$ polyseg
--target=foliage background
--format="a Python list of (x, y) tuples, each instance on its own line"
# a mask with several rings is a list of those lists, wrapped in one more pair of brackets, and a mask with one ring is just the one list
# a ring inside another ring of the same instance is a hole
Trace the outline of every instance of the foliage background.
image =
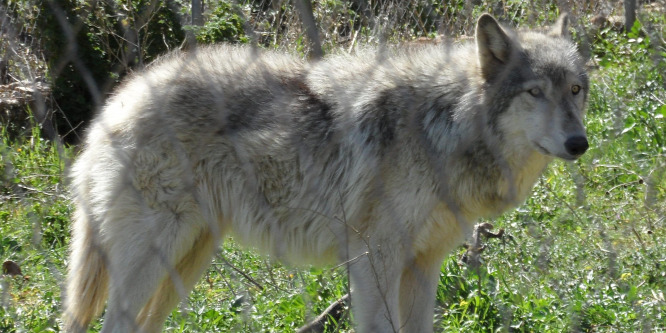
[[(470, 267), (461, 260), (466, 249), (460, 248), (443, 263), (435, 319), (437, 332), (666, 332), (666, 125), (666, 5), (665, 1), (639, 1), (636, 22), (627, 32), (622, 28), (623, 4), (617, 1), (393, 1), (330, 0), (311, 2), (315, 27), (303, 25), (303, 16), (290, 1), (249, 0), (205, 2), (203, 26), (191, 26), (190, 3), (179, 1), (118, 0), (96, 1), (51, 0), (3, 0), (0, 45), (2, 133), (0, 148), (0, 259), (16, 262), (24, 275), (5, 274), (0, 280), (0, 332), (59, 332), (60, 294), (64, 276), (71, 208), (68, 201), (66, 172), (78, 148), (77, 143), (93, 113), (122, 78), (170, 50), (190, 47), (195, 43), (248, 43), (267, 48), (295, 50), (305, 57), (317, 52), (348, 52), (365, 44), (444, 43), (473, 35), (474, 18), (488, 11), (512, 26), (539, 27), (553, 21), (562, 11), (571, 13), (580, 50), (589, 57), (592, 85), (587, 120), (591, 149), (576, 163), (557, 162), (549, 168), (524, 206), (491, 222), (506, 231), (502, 240), (487, 240), (480, 267)], [(167, 332), (279, 332), (296, 330), (348, 291), (347, 275), (343, 268), (292, 268), (240, 248), (231, 240), (226, 242), (201, 282), (167, 322)], [(7, 103), (21, 87), (28, 89), (46, 82), (48, 90), (33, 89), (27, 104), (17, 108)], [(327, 323), (327, 332), (350, 331), (349, 317)], [(309, 37), (307, 28), (316, 29), (318, 41)]]

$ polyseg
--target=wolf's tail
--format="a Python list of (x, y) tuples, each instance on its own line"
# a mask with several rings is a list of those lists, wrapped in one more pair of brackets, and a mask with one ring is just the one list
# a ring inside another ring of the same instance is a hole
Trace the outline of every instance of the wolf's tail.
[(89, 324), (103, 309), (108, 293), (108, 281), (107, 262), (102, 248), (99, 244), (99, 234), (90, 220), (89, 216), (83, 210), (78, 209), (75, 216), (73, 237), (70, 250), (68, 276), (66, 290), (64, 297), (64, 332), (86, 332)]

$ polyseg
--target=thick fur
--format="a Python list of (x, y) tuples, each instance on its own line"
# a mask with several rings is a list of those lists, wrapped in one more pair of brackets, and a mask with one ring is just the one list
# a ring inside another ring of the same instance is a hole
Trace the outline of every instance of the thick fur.
[(90, 128), (84, 149), (72, 168), (72, 186), (76, 208), (65, 302), (65, 330), (82, 332), (107, 303), (103, 332), (160, 331), (167, 315), (190, 290), (206, 269), (219, 242), (227, 235), (291, 264), (347, 263), (350, 272), (353, 310), (358, 332), (432, 332), (436, 289), (441, 263), (446, 253), (461, 243), (478, 217), (498, 215), (523, 201), (552, 157), (574, 160), (588, 149), (582, 119), (589, 84), (582, 61), (568, 36), (565, 16), (551, 30), (515, 32), (499, 25), (493, 17), (484, 14), (477, 23), (476, 43), (454, 47), (426, 46), (404, 50), (364, 50), (355, 55), (335, 55), (311, 64), (291, 55), (223, 45), (171, 54), (129, 79), (108, 102)]

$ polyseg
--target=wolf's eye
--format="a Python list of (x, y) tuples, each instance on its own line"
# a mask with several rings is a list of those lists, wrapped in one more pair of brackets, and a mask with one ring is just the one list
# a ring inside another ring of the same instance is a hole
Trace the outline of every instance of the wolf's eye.
[(537, 97), (541, 95), (541, 89), (536, 87), (534, 88), (533, 88), (528, 91), (532, 96)]
[(577, 85), (573, 85), (571, 88), (571, 92), (575, 95), (576, 95), (580, 92), (581, 88), (581, 86)]

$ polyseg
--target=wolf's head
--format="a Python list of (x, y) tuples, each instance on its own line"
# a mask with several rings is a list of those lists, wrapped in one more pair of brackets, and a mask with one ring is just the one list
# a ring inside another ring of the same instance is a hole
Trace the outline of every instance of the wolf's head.
[(589, 148), (582, 120), (588, 92), (588, 78), (584, 68), (584, 62), (579, 55), (576, 47), (570, 40), (568, 30), (568, 16), (562, 15), (550, 30), (542, 32), (527, 31), (523, 32), (516, 32), (503, 28), (491, 15), (485, 14), (479, 18), (476, 29), (476, 38), (479, 66), (485, 85), (486, 102), (489, 112), (489, 121), (505, 143), (520, 149), (530, 148), (542, 154), (561, 158), (567, 160), (575, 160)]

